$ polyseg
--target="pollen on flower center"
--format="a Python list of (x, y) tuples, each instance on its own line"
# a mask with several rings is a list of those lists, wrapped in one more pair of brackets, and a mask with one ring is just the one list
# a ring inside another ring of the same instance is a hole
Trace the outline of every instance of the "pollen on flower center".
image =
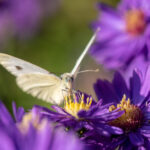
[(117, 106), (112, 105), (111, 107), (110, 105), (109, 111), (116, 110), (114, 109), (121, 108), (119, 109), (125, 111), (125, 113), (120, 117), (114, 120), (109, 123), (110, 125), (115, 126), (122, 128), (125, 132), (133, 131), (140, 127), (143, 121), (143, 116), (142, 112), (139, 107), (134, 105), (130, 103), (130, 99), (127, 99), (126, 101), (126, 95), (123, 95), (123, 97), (119, 105), (118, 103)]
[(92, 102), (92, 98), (87, 97), (89, 98), (86, 99), (86, 103), (84, 99), (84, 95), (83, 93), (79, 99), (78, 101), (75, 94), (71, 95), (73, 96), (67, 96), (65, 97), (65, 101), (64, 108), (66, 112), (67, 112), (76, 118), (78, 118), (78, 115), (77, 115), (80, 110), (89, 110), (90, 107)]
[(133, 35), (139, 35), (143, 33), (145, 29), (146, 25), (145, 17), (143, 12), (140, 10), (130, 10), (125, 14), (126, 24), (126, 28), (127, 32)]

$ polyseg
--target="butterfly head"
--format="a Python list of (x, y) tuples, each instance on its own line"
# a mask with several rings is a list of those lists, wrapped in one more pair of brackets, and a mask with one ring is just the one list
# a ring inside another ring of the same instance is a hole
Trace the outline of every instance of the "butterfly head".
[(74, 78), (73, 77), (71, 74), (72, 73), (65, 73), (61, 75), (61, 79), (64, 81), (68, 83), (72, 83)]
[(72, 88), (72, 84), (74, 79), (72, 75), (69, 73), (65, 73), (61, 75), (61, 80), (63, 81), (63, 85), (64, 83), (67, 89), (71, 89)]

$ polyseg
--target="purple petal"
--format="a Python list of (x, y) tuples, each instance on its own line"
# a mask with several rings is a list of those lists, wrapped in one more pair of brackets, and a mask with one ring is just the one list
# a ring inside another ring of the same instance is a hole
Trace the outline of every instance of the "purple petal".
[(140, 94), (141, 86), (141, 80), (139, 76), (135, 70), (133, 73), (133, 76), (130, 80), (131, 95), (131, 99), (133, 104), (135, 104), (139, 106), (141, 105), (144, 99)]
[(60, 107), (56, 105), (52, 105), (51, 108), (55, 110), (59, 113), (65, 115), (66, 115), (66, 112), (64, 111), (65, 110)]
[[(100, 38), (101, 40), (97, 42), (92, 46), (90, 54), (95, 58), (97, 62), (104, 64), (107, 68), (114, 69), (121, 67), (121, 65), (126, 65), (126, 63), (127, 63), (133, 59), (138, 52), (140, 52), (144, 45), (143, 39), (142, 38), (130, 39), (127, 34), (119, 34), (119, 36), (112, 37), (112, 39), (106, 39), (106, 40), (104, 43), (102, 37)], [(126, 48), (126, 45), (128, 45), (128, 48)], [(113, 49), (113, 54), (112, 51), (112, 47)], [(115, 66), (116, 65), (118, 66)]]
[(144, 125), (141, 127), (141, 131), (149, 132), (150, 130), (150, 126), (148, 125)]
[(119, 2), (119, 7), (118, 8), (121, 12), (125, 12), (132, 9), (139, 9), (143, 11), (146, 15), (147, 16), (149, 16), (150, 14), (150, 7), (149, 0), (140, 0), (142, 1), (138, 0), (122, 0), (120, 4)]
[[(75, 150), (79, 149), (77, 150), (82, 150), (83, 148), (81, 143), (76, 137), (73, 133), (69, 132), (68, 134), (63, 131), (64, 130), (60, 130), (56, 132), (55, 131), (55, 135), (53, 139), (53, 142), (50, 148), (52, 150), (57, 150), (55, 149), (60, 150)], [(59, 143), (61, 142), (61, 144), (57, 144)]]
[(122, 74), (125, 76), (123, 77), (127, 80), (126, 81), (130, 80), (128, 79), (131, 78), (133, 73), (133, 70), (135, 70), (135, 68), (139, 68), (137, 69), (140, 70), (141, 74), (144, 74), (146, 71), (147, 67), (149, 64), (149, 63), (145, 58), (143, 55), (138, 55), (140, 56), (136, 56), (136, 57), (129, 65), (126, 70), (124, 70)]
[(116, 103), (120, 100), (113, 87), (112, 84), (105, 80), (104, 81), (100, 80), (96, 80), (98, 81), (94, 84), (94, 87), (96, 94), (98, 98), (99, 99), (103, 99), (103, 103), (106, 104), (112, 102), (116, 102)]
[(123, 130), (120, 128), (112, 126), (104, 125), (100, 124), (99, 126), (103, 129), (112, 134), (119, 134), (117, 135), (123, 134)]
[(133, 132), (129, 134), (129, 137), (132, 144), (136, 146), (140, 146), (144, 144), (144, 140), (142, 136), (143, 135), (141, 135), (138, 133), (133, 133)]
[(148, 66), (145, 76), (145, 78), (141, 88), (141, 92), (140, 90), (141, 95), (146, 96), (147, 96), (148, 92), (149, 94), (150, 88), (150, 83), (149, 85), (150, 81), (150, 66)]
[(124, 24), (125, 25), (123, 20), (120, 15), (120, 13), (111, 8), (104, 4), (100, 3), (98, 6), (101, 11), (100, 18), (101, 22), (107, 26), (112, 27), (118, 30), (120, 29), (120, 30), (124, 28)]
[(145, 150), (145, 147), (144, 146), (140, 146), (139, 145), (138, 150)]
[(21, 121), (23, 116), (25, 112), (23, 107), (19, 107), (17, 110), (15, 102), (12, 103), (14, 117), (15, 117), (16, 122), (20, 122)]
[(129, 97), (129, 91), (125, 82), (123, 78), (120, 73), (116, 72), (114, 76), (114, 78), (112, 82), (113, 86), (114, 86), (115, 90), (116, 91), (118, 96), (119, 96), (120, 100), (121, 100), (124, 94), (128, 97)]
[(150, 132), (141, 132), (141, 134), (145, 137), (150, 138)]
[(10, 138), (12, 137), (8, 135), (10, 134), (8, 134), (1, 129), (0, 130), (0, 149), (3, 150), (14, 150), (18, 149), (16, 148), (14, 142), (12, 141), (14, 140)]
[(51, 142), (53, 140), (52, 137), (52, 128), (50, 128), (48, 124), (44, 127), (44, 129), (37, 133), (39, 134), (37, 135), (35, 141), (36, 139), (35, 143), (34, 150), (39, 150), (43, 149), (44, 150), (48, 150)]
[(0, 121), (6, 125), (8, 125), (12, 123), (14, 123), (14, 121), (11, 116), (4, 104), (0, 101)]

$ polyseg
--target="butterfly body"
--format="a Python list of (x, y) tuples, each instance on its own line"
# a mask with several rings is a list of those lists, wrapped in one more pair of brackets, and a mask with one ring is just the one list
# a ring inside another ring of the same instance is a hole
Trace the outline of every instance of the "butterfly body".
[[(58, 105), (59, 101), (59, 100), (61, 96), (61, 101), (63, 101), (64, 97), (68, 95), (70, 93), (71, 95), (73, 83), (74, 78), (73, 77), (70, 73), (65, 73), (60, 76), (60, 80), (61, 80), (59, 85), (58, 85), (57, 89), (59, 89), (59, 91), (55, 91), (53, 94), (53, 96), (56, 98), (54, 98), (57, 102)], [(63, 94), (58, 94), (61, 93)]]

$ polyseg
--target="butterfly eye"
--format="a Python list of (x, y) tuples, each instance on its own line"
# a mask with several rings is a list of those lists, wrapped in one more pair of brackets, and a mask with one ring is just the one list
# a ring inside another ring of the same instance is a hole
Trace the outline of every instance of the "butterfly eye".
[(73, 77), (70, 78), (71, 80), (72, 83), (74, 79)]

